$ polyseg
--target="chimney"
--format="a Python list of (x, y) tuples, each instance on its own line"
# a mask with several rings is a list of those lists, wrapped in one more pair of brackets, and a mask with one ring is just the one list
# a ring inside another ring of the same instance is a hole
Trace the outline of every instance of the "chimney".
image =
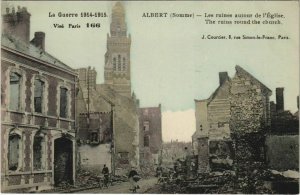
[(31, 43), (37, 47), (43, 49), (41, 50), (45, 50), (45, 33), (43, 32), (35, 32), (34, 37), (31, 41), (30, 43)]
[(9, 8), (6, 8), (6, 13), (2, 18), (2, 26), (3, 32), (8, 33), (6, 34), (11, 34), (17, 38), (25, 42), (25, 43), (29, 43), (30, 31), (30, 14), (25, 7), (21, 8), (19, 6), (16, 13), (14, 8), (13, 7), (11, 11)]
[(228, 73), (226, 72), (219, 72), (219, 82), (220, 86), (224, 83), (225, 83), (226, 80), (228, 80)]
[(277, 112), (282, 111), (284, 111), (284, 96), (283, 91), (284, 93), (284, 88), (276, 88), (276, 110)]

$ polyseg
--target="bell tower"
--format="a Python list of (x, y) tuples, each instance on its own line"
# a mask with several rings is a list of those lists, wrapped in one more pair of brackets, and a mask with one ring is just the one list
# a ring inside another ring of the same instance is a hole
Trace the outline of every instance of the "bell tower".
[(130, 55), (131, 37), (127, 35), (127, 28), (125, 20), (125, 11), (123, 5), (118, 1), (114, 6), (112, 10), (112, 18), (110, 26), (110, 34), (111, 35), (107, 34), (107, 51), (105, 55), (105, 68), (104, 73), (105, 83), (113, 89), (118, 93), (125, 96), (130, 97), (131, 95), (131, 87), (130, 64)]

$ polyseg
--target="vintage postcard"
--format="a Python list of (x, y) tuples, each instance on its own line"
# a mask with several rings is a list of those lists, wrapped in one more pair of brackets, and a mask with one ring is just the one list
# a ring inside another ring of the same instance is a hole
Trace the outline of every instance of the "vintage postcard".
[(299, 1), (1, 1), (1, 192), (6, 193), (140, 193), (171, 194), (175, 193), (214, 194), (299, 194)]

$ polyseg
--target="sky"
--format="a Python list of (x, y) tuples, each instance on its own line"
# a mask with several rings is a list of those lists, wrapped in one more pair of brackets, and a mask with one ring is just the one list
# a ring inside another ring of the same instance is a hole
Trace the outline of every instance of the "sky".
[[(219, 85), (218, 72), (227, 71), (230, 77), (234, 76), (236, 64), (241, 66), (274, 92), (270, 99), (275, 101), (275, 87), (284, 87), (285, 103), (285, 108), (293, 112), (297, 110), (296, 98), (299, 92), (299, 10), (297, 1), (282, 2), (278, 1), (269, 2), (261, 1), (232, 1), (226, 2), (214, 1), (210, 2), (204, 1), (144, 1), (123, 2), (126, 12), (126, 19), (128, 31), (131, 35), (132, 42), (131, 47), (131, 67), (132, 89), (140, 100), (141, 107), (150, 107), (162, 104), (162, 116), (163, 140), (168, 141), (176, 139), (183, 141), (191, 141), (191, 136), (195, 130), (194, 99), (207, 99)], [(46, 35), (46, 51), (73, 68), (77, 68), (90, 66), (95, 68), (98, 73), (97, 83), (102, 83), (104, 79), (104, 55), (106, 51), (106, 41), (109, 30), (111, 9), (115, 2), (98, 1), (72, 2), (53, 1), (45, 2), (39, 1), (18, 2), (4, 2), (4, 4), (17, 7), (17, 5), (26, 6), (31, 15), (31, 39), (35, 31), (44, 31)], [(281, 25), (206, 25), (203, 17), (204, 13), (253, 13), (266, 13), (268, 12), (285, 14)], [(291, 39), (285, 40), (210, 40), (200, 38), (204, 35), (257, 35), (273, 35), (277, 37), (278, 34), (288, 35)], [(105, 18), (71, 18), (49, 17), (49, 12), (57, 14), (59, 12), (69, 13), (92, 12), (105, 12), (110, 16)], [(143, 12), (192, 13), (202, 15), (202, 17), (188, 18), (142, 18)], [(68, 25), (69, 23), (82, 25), (81, 29), (59, 29), (52, 27), (55, 23)], [(101, 23), (101, 28), (85, 28), (86, 23)]]

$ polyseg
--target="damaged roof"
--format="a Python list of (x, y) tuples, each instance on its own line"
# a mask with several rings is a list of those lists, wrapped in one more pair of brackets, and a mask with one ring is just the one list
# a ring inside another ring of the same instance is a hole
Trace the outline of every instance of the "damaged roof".
[(248, 72), (238, 65), (235, 67), (236, 71), (236, 72), (238, 75), (243, 74), (250, 77), (251, 79), (258, 83), (263, 87), (261, 88), (264, 88), (267, 92), (272, 93), (272, 91), (261, 82)]
[[(245, 75), (249, 77), (255, 82), (259, 84), (266, 92), (271, 94), (273, 92), (261, 82), (248, 72), (241, 67), (237, 65), (235, 68), (236, 70), (236, 74), (239, 75)], [(211, 94), (209, 98), (201, 100), (196, 100), (196, 99), (194, 100), (198, 102), (201, 101), (208, 101), (208, 104), (214, 99), (218, 92), (225, 84), (225, 83), (230, 82), (231, 82), (231, 80), (228, 76), (228, 78), (225, 82), (218, 86), (216, 90)]]
[(28, 44), (17, 38), (11, 35), (5, 34), (6, 33), (2, 33), (1, 44), (2, 47), (11, 49), (21, 53), (37, 59), (42, 61), (56, 66), (75, 73), (73, 69), (56, 58), (51, 55), (45, 51), (31, 44)]

